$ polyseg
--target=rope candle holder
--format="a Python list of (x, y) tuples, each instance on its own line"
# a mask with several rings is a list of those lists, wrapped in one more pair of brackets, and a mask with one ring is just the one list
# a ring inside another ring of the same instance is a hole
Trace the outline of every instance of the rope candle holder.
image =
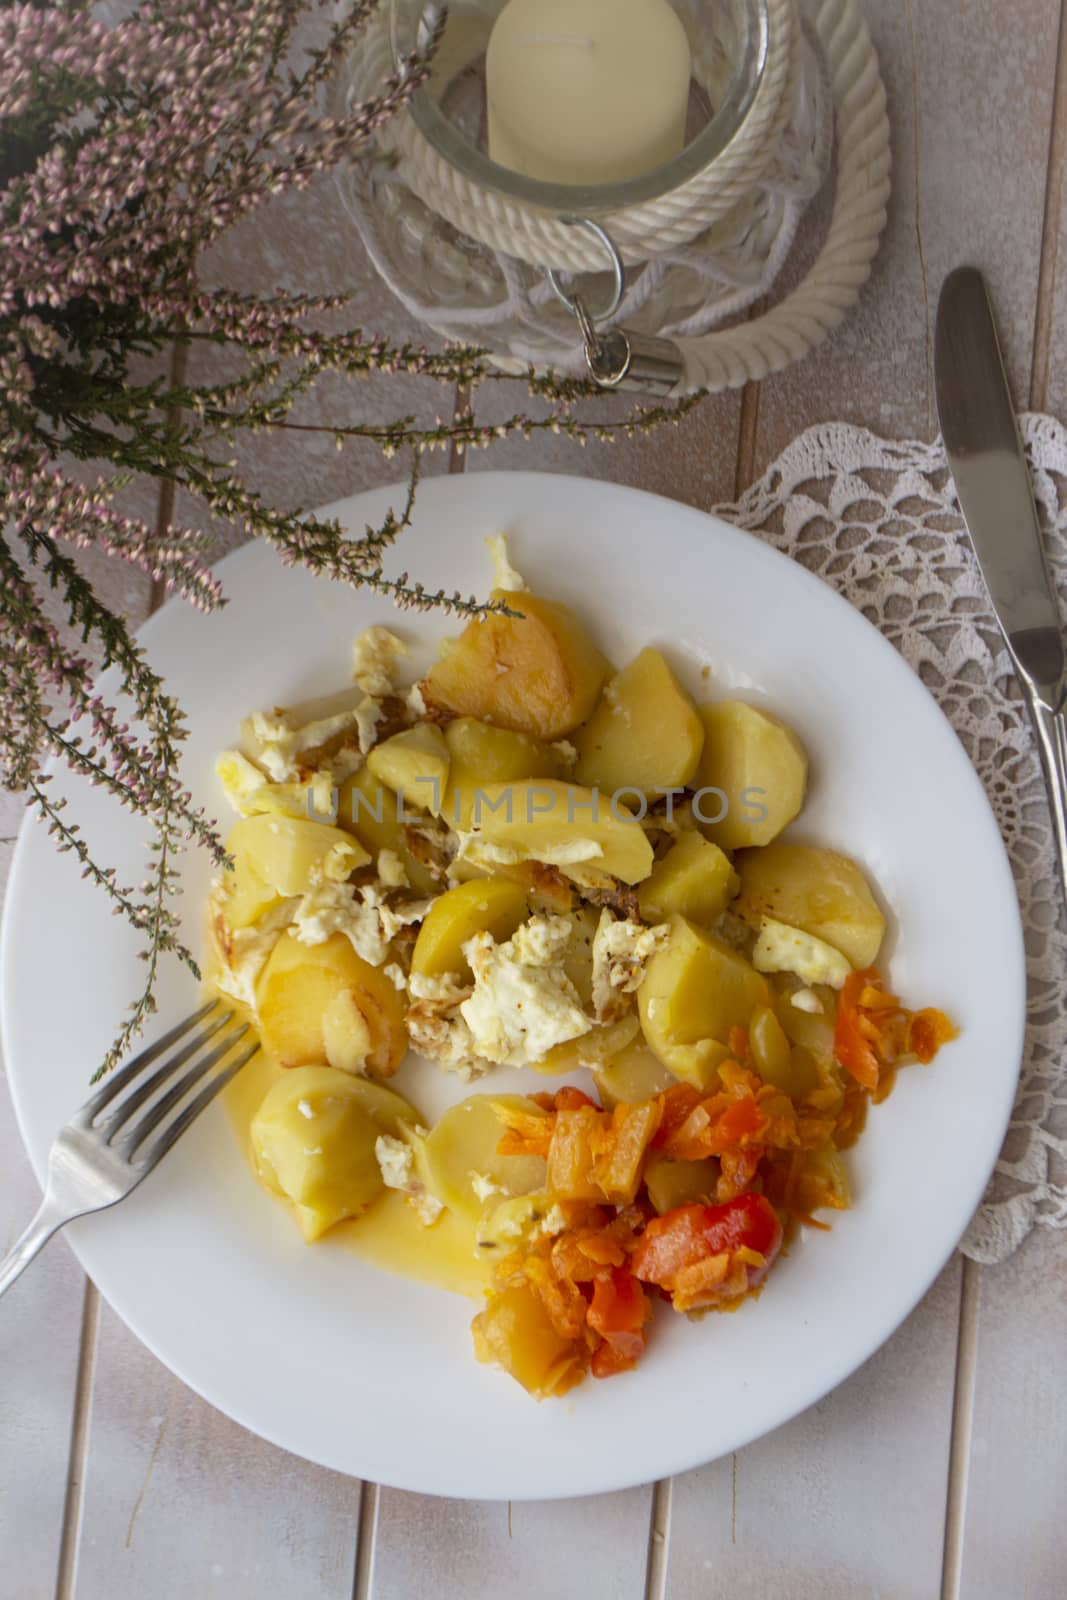
[[(570, 185), (543, 181), (495, 163), (487, 152), (486, 50), (504, 0), (468, 0), (448, 11), (430, 82), (380, 134), (372, 155), (340, 175), (341, 196), (380, 275), (413, 315), (447, 339), (485, 347), (503, 370), (589, 371), (601, 386), (677, 396), (744, 385), (800, 359), (840, 324), (858, 298), (885, 228), (891, 150), (885, 93), (869, 31), (855, 0), (670, 0), (690, 43), (692, 74), (685, 146), (653, 170), (620, 182)], [(337, 110), (370, 94), (440, 24), (442, 7), (420, 0), (389, 0), (365, 34), (359, 54), (333, 88)], [(801, 216), (833, 164), (835, 189), (831, 219), (817, 257), (793, 292), (750, 321), (739, 320), (759, 298), (768, 297), (794, 242)]]

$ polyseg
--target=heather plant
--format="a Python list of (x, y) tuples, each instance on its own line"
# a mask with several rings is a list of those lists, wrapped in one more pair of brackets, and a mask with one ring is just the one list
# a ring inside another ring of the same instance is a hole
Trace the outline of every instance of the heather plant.
[[(374, 0), (358, 0), (321, 21), (316, 46), (299, 48), (293, 35), (315, 0), (145, 0), (124, 19), (108, 24), (83, 0), (59, 4), (0, 4), (0, 760), (5, 787), (17, 792), (141, 934), (147, 977), (104, 1065), (116, 1060), (152, 1011), (159, 959), (170, 954), (197, 972), (174, 911), (177, 856), (192, 843), (224, 860), (218, 833), (181, 781), (184, 716), (123, 619), (106, 605), (84, 576), (77, 552), (93, 546), (148, 573), (163, 590), (207, 611), (225, 604), (208, 536), (196, 526), (157, 525), (119, 513), (115, 496), (140, 475), (182, 490), (207, 513), (271, 544), (286, 561), (414, 608), (441, 607), (468, 616), (485, 608), (457, 593), (428, 593), (411, 575), (385, 576), (382, 560), (411, 518), (420, 455), (436, 448), (484, 448), (498, 438), (550, 430), (580, 442), (648, 430), (684, 408), (639, 405), (614, 424), (585, 420), (574, 409), (589, 387), (548, 374), (528, 374), (542, 412), (481, 425), (473, 408), (478, 389), (499, 376), (476, 349), (434, 351), (337, 325), (346, 297), (260, 296), (203, 286), (197, 268), (204, 251), (237, 221), (358, 154), (425, 80), (433, 49), (400, 61), (377, 95), (339, 117), (323, 114), (321, 90), (358, 42)], [(292, 406), (327, 372), (349, 377), (410, 373), (448, 386), (447, 420), (406, 417), (322, 430), (410, 461), (407, 502), (357, 538), (336, 522), (274, 507), (236, 470), (235, 447), (246, 432), (291, 427)], [(95, 860), (64, 800), (53, 794), (46, 766), (56, 756), (152, 827), (154, 841), (148, 876), (138, 887), (119, 883), (114, 869)], [(226, 382), (187, 382), (171, 352), (196, 345), (225, 347), (239, 368)], [(120, 693), (106, 700), (93, 684), (99, 665), (116, 668)], [(58, 597), (69, 628), (56, 627), (43, 606), (46, 591)]]

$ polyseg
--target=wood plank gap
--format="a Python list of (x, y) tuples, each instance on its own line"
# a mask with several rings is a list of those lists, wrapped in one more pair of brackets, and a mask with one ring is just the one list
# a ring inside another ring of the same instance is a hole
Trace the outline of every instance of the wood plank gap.
[(353, 1600), (372, 1600), (374, 1577), (374, 1562), (380, 1495), (380, 1489), (376, 1483), (364, 1482), (361, 1489), (355, 1569), (353, 1587)]
[[(453, 416), (455, 420), (472, 409), (472, 390), (468, 385), (457, 384), (453, 404)], [(449, 474), (462, 474), (465, 470), (468, 451), (454, 440), (450, 446)]]
[(1061, 9), (1046, 182), (1045, 201), (1031, 364), (1031, 378), (1029, 402), (1031, 409), (1043, 411), (1047, 405), (1050, 354), (1055, 304), (1055, 294), (1063, 216), (1064, 184), (1067, 177), (1067, 2)]
[(941, 1600), (960, 1600), (962, 1565), (977, 1364), (977, 1342), (980, 1269), (976, 1263), (964, 1257), (962, 1271), (956, 1369), (947, 1490)]
[(665, 1600), (667, 1579), (673, 1479), (665, 1479), (654, 1483), (651, 1507), (645, 1593), (645, 1600)]
[(68, 1465), (68, 1470), (56, 1587), (56, 1600), (72, 1600), (80, 1539), (84, 1485), (87, 1463), (90, 1418), (98, 1339), (100, 1297), (94, 1284), (86, 1278)]
[[(176, 497), (176, 488), (172, 479), (163, 479), (160, 483), (160, 490), (156, 520), (156, 537), (161, 540), (166, 536), (172, 522)], [(184, 338), (176, 338), (172, 344), (169, 378), (171, 388), (180, 387), (185, 381), (188, 347), (188, 341)], [(167, 599), (167, 584), (163, 578), (155, 578), (152, 583), (149, 605), (149, 616), (157, 611)], [(175, 431), (179, 425), (180, 408), (174, 407), (168, 412), (167, 425), (168, 433)]]
[(738, 428), (738, 444), (734, 491), (734, 498), (738, 499), (755, 479), (756, 446), (759, 420), (759, 402), (760, 388), (758, 383), (749, 382), (742, 389)]

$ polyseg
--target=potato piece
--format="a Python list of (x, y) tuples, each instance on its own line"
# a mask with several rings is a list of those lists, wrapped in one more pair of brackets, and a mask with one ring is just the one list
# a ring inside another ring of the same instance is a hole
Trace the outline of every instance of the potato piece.
[(736, 863), (742, 887), (735, 909), (756, 929), (766, 916), (810, 933), (840, 951), (857, 970), (875, 963), (885, 931), (885, 919), (860, 868), (849, 858), (834, 851), (812, 846), (777, 843), (766, 849), (745, 852)]
[(373, 776), (365, 765), (341, 784), (338, 799), (337, 825), (357, 839), (375, 858), (384, 848), (399, 855), (411, 887), (418, 893), (424, 895), (436, 893), (441, 886), (426, 866), (416, 859), (407, 845), (403, 822), (399, 814), (397, 793)]
[(557, 752), (540, 740), (488, 724), (471, 717), (460, 717), (449, 723), (443, 734), (451, 761), (449, 778), (441, 814), (449, 825), (465, 831), (470, 827), (476, 789), (490, 783), (505, 783), (521, 779), (560, 777), (562, 762)]
[(581, 1068), (591, 1068), (596, 1072), (632, 1044), (640, 1032), (640, 1024), (635, 1012), (631, 1012), (609, 1023), (596, 1026), (589, 1032), (552, 1048), (538, 1063), (531, 1063), (532, 1069), (543, 1074), (556, 1075), (569, 1074)]
[(528, 914), (527, 896), (522, 886), (506, 878), (486, 878), (463, 883), (449, 890), (435, 901), (421, 925), (412, 956), (412, 972), (429, 977), (453, 973), (471, 976), (469, 963), (463, 953), (463, 945), (478, 932), (486, 931), (499, 944), (509, 939)]
[(651, 960), (637, 995), (644, 1037), (656, 1056), (677, 1076), (701, 1089), (714, 1085), (719, 1063), (725, 1058), (730, 1030), (735, 1026), (748, 1027), (755, 1009), (770, 1003), (768, 983), (729, 945), (679, 916), (671, 919), (669, 943)]
[(739, 880), (724, 852), (695, 829), (686, 829), (654, 868), (649, 878), (639, 887), (638, 900), (641, 915), (648, 922), (661, 922), (674, 915), (681, 915), (701, 925), (710, 925), (720, 916), (739, 888)]
[(310, 1243), (341, 1219), (356, 1215), (381, 1194), (383, 1187), (374, 1144), (382, 1132), (396, 1135), (404, 1124), (414, 1126), (418, 1119), (415, 1110), (397, 1094), (328, 1067), (306, 1066), (289, 1071), (271, 1087), (252, 1120), (251, 1137), (257, 1174), (266, 1187), (294, 1202), (305, 1239)]
[(620, 1102), (633, 1104), (647, 1100), (664, 1091), (675, 1081), (675, 1077), (652, 1052), (643, 1038), (635, 1036), (634, 1041), (594, 1070), (594, 1076), (601, 1103), (610, 1109)]
[[(699, 709), (706, 736), (695, 785), (722, 792), (702, 798), (694, 815), (705, 836), (725, 850), (768, 845), (801, 811), (807, 779), (807, 758), (799, 739), (786, 725), (768, 713), (736, 700), (708, 704)], [(704, 821), (715, 816), (723, 808), (721, 820)]]
[(264, 814), (245, 817), (235, 824), (225, 845), (234, 862), (234, 869), (223, 875), (228, 897), (225, 916), (233, 928), (243, 927), (256, 920), (275, 900), (303, 894), (309, 887), (313, 868), (341, 882), (369, 860), (366, 850), (342, 830), (327, 824), (285, 816)]
[(533, 594), (495, 589), (491, 596), (522, 615), (509, 618), (495, 613), (471, 622), (434, 665), (421, 687), (427, 704), (458, 715), (473, 716), (498, 727), (552, 741), (572, 733), (590, 715), (610, 667), (566, 605)]
[(544, 1191), (536, 1190), (522, 1196), (494, 1197), (488, 1202), (478, 1223), (475, 1247), (477, 1252), (489, 1259), (501, 1260), (517, 1248), (521, 1242), (527, 1240), (549, 1211), (551, 1202)]
[(473, 1319), (472, 1332), (477, 1360), (499, 1366), (537, 1399), (561, 1395), (580, 1381), (584, 1373), (583, 1348), (579, 1341), (567, 1339), (556, 1331), (538, 1294), (530, 1285), (520, 1284), (493, 1294), (486, 1308)]
[(650, 799), (670, 789), (684, 788), (696, 774), (704, 741), (703, 725), (693, 704), (678, 683), (660, 652), (647, 647), (615, 677), (609, 680), (589, 721), (573, 738), (580, 756), (573, 777), (584, 786), (598, 788), (606, 796), (627, 788), (639, 789)]
[(564, 872), (585, 865), (634, 885), (649, 875), (653, 861), (652, 847), (639, 823), (622, 803), (613, 809), (607, 800), (583, 788), (552, 779), (486, 785), (471, 823), (478, 841), (513, 852), (517, 859), (533, 859), (559, 866)]
[(498, 1102), (533, 1115), (546, 1115), (535, 1103), (522, 1096), (473, 1095), (446, 1110), (423, 1143), (418, 1156), (421, 1180), (440, 1202), (456, 1212), (478, 1219), (484, 1203), (472, 1187), (472, 1174), (491, 1179), (510, 1195), (526, 1194), (544, 1187), (546, 1164), (542, 1157), (500, 1155), (497, 1150), (506, 1130), (493, 1108)]
[(568, 977), (574, 985), (582, 1006), (588, 1008), (592, 1007), (593, 946), (601, 915), (600, 909), (586, 904), (580, 904), (570, 913), (573, 927), (572, 934), (563, 958), (563, 966)]
[(395, 1071), (407, 1049), (403, 999), (385, 973), (360, 958), (345, 935), (338, 932), (319, 945), (303, 945), (288, 931), (277, 942), (256, 987), (261, 1037), (265, 1050), (287, 1068), (326, 1062), (351, 1072), (361, 1041), (367, 1045), (364, 1063), (367, 1069), (385, 1077)]
[(450, 755), (440, 728), (431, 723), (420, 723), (376, 745), (367, 756), (366, 765), (372, 776), (403, 797), (405, 803), (415, 809), (440, 813), (449, 777)]
[(646, 1170), (645, 1181), (649, 1196), (658, 1214), (662, 1214), (682, 1205), (714, 1199), (720, 1169), (718, 1161), (711, 1157), (695, 1161), (681, 1161), (662, 1159), (651, 1162)]

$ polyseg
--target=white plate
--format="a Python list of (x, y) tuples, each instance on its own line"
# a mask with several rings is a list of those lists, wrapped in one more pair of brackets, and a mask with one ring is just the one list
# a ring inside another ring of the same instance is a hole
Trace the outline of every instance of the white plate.
[[(1006, 1127), (1020, 1057), (1024, 1004), (1023, 954), (1017, 906), (1003, 847), (980, 785), (948, 723), (894, 649), (826, 586), (755, 539), (675, 503), (602, 483), (539, 475), (478, 473), (426, 482), (395, 558), (430, 586), (486, 593), (489, 571), (482, 537), (507, 527), (514, 561), (536, 587), (574, 603), (617, 663), (649, 641), (663, 644), (693, 690), (734, 691), (773, 707), (798, 729), (812, 757), (812, 795), (795, 835), (839, 846), (865, 863), (900, 924), (892, 949), (891, 980), (914, 1004), (938, 1004), (959, 1020), (963, 1035), (929, 1068), (906, 1071), (854, 1154), (855, 1206), (828, 1234), (809, 1233), (796, 1244), (757, 1303), (695, 1325), (661, 1310), (640, 1371), (541, 1405), (472, 1357), (469, 1302), (377, 1271), (329, 1244), (309, 1249), (244, 1166), (224, 1112), (215, 1108), (125, 1206), (70, 1227), (68, 1238), (101, 1291), (139, 1337), (186, 1383), (249, 1429), (324, 1466), (410, 1490), (485, 1499), (549, 1497), (608, 1491), (681, 1471), (739, 1447), (816, 1402), (874, 1352), (914, 1306), (948, 1258), (980, 1197)], [(141, 634), (190, 717), (186, 781), (214, 815), (221, 805), (211, 766), (248, 709), (310, 697), (346, 681), (353, 635), (381, 620), (422, 641), (420, 665), (449, 623), (433, 617), (396, 618), (386, 603), (285, 568), (264, 546), (247, 546), (221, 566), (230, 608), (211, 619), (172, 603)], [(141, 976), (132, 935), (36, 826), (19, 840), (3, 928), (3, 1033), (19, 1124), (39, 1176), (53, 1132), (74, 1109)], [(145, 835), (97, 791), (78, 786), (74, 813), (124, 881), (138, 881)], [(332, 508), (354, 531), (379, 520), (397, 494), (374, 492)], [(189, 1010), (195, 994), (183, 971), (164, 970), (160, 1026)], [(196, 940), (209, 869), (199, 858), (186, 865), (185, 930)], [(438, 1074), (419, 1098), (431, 1114), (443, 1103)]]

